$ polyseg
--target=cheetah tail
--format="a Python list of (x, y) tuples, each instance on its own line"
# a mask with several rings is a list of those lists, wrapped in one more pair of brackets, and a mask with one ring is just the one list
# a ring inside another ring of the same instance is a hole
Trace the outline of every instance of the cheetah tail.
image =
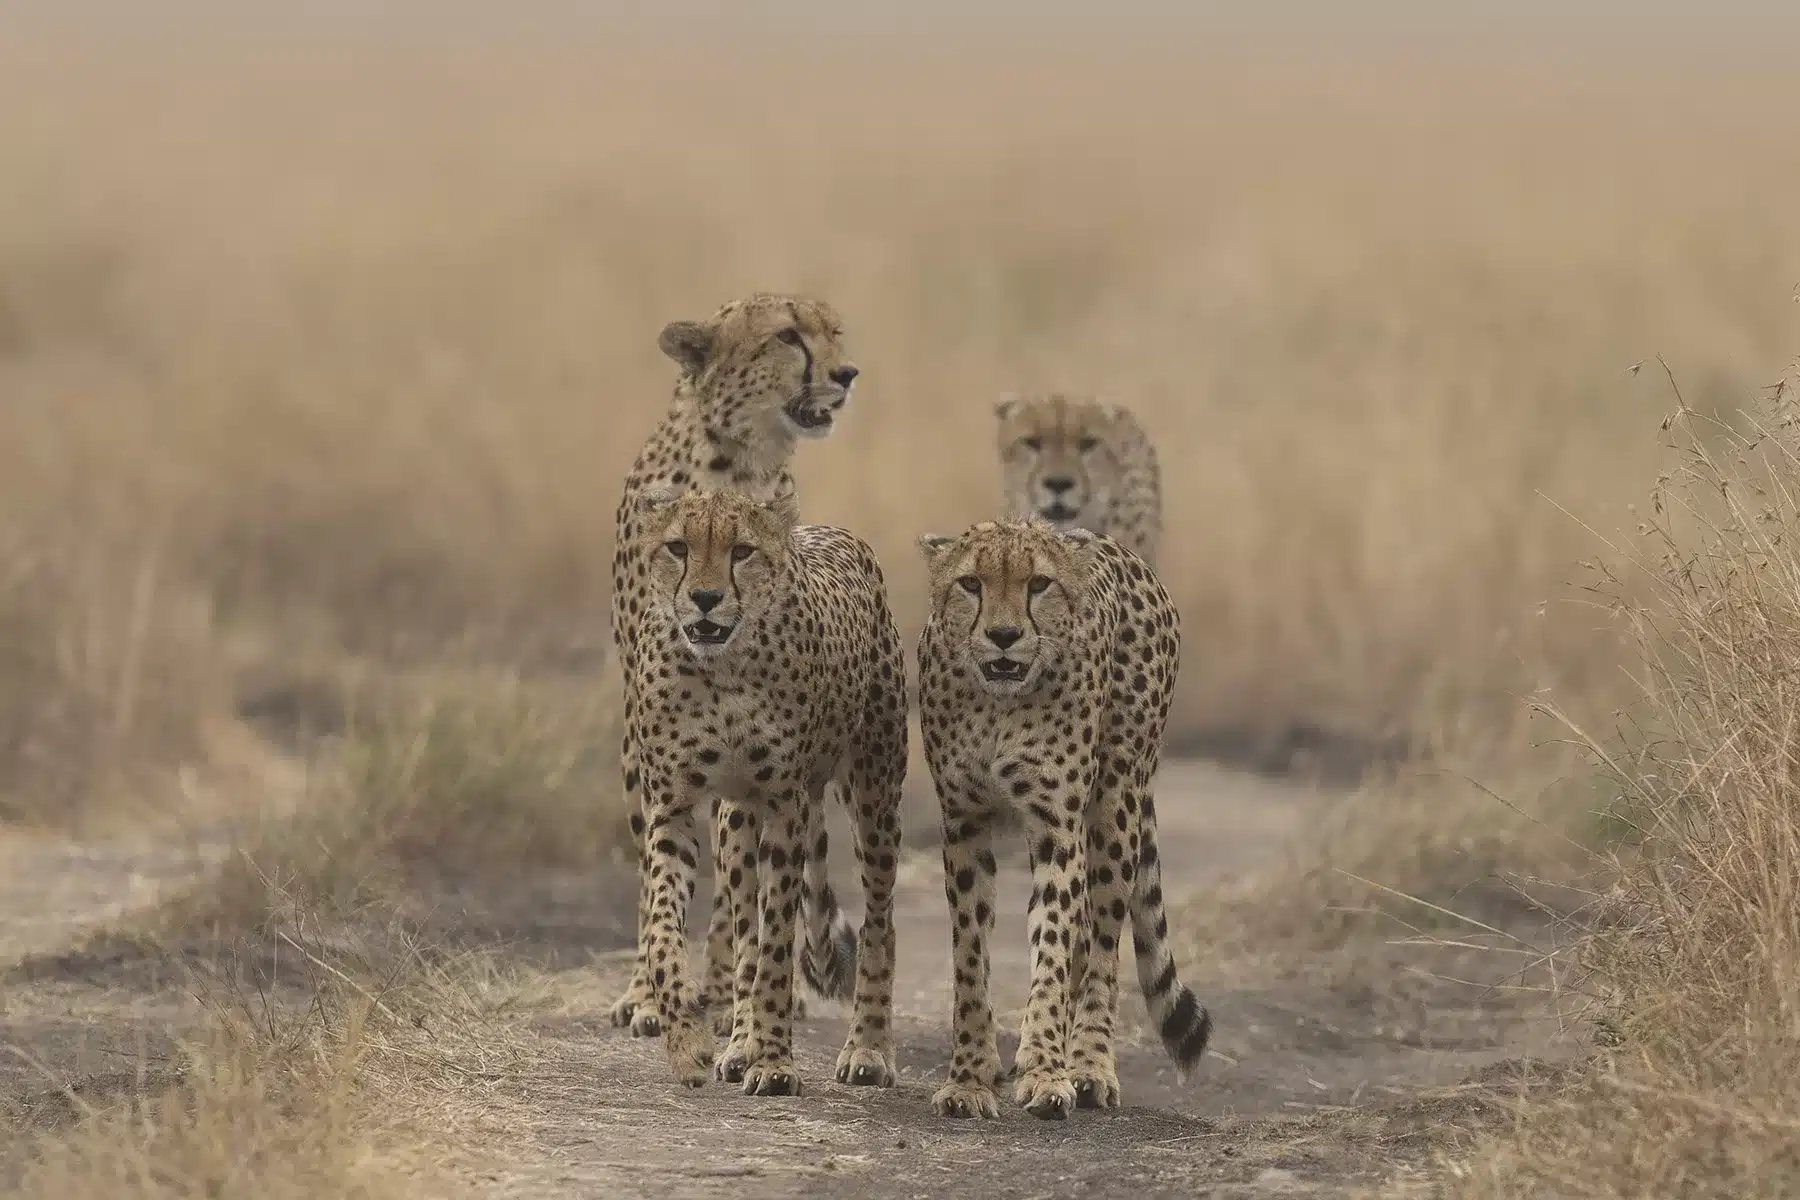
[(825, 805), (815, 806), (808, 828), (809, 850), (804, 871), (802, 902), (804, 948), (801, 955), (801, 974), (811, 991), (823, 997), (848, 1002), (854, 995), (857, 953), (857, 930), (840, 908), (828, 874), (828, 839), (824, 817)]
[(1165, 1049), (1175, 1063), (1178, 1076), (1184, 1083), (1205, 1053), (1212, 1027), (1210, 1014), (1190, 989), (1178, 980), (1176, 963), (1168, 944), (1168, 928), (1153, 817), (1144, 821), (1132, 911), (1133, 942), (1140, 983), (1148, 1012), (1158, 1029)]

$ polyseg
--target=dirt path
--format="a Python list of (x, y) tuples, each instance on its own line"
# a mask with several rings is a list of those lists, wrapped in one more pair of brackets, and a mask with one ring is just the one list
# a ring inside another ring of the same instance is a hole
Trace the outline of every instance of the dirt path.
[[(796, 1059), (806, 1090), (801, 1099), (751, 1099), (722, 1084), (689, 1093), (674, 1086), (658, 1041), (637, 1041), (609, 1025), (604, 1008), (628, 974), (629, 927), (618, 922), (607, 939), (582, 918), (593, 913), (592, 883), (549, 882), (523, 914), (471, 909), (454, 918), (518, 938), (555, 959), (563, 949), (618, 950), (567, 1015), (537, 1021), (545, 1058), (517, 1102), (551, 1096), (522, 1135), (548, 1153), (494, 1182), (496, 1196), (729, 1196), (998, 1197), (1324, 1194), (1340, 1186), (1387, 1179), (1425, 1128), (1456, 1115), (1455, 1098), (1419, 1099), (1423, 1091), (1459, 1084), (1536, 1043), (1509, 1002), (1478, 996), (1441, 1011), (1397, 1011), (1357, 985), (1323, 991), (1300, 980), (1221, 980), (1211, 964), (1187, 956), (1182, 973), (1213, 1011), (1217, 1034), (1201, 1071), (1182, 1087), (1147, 1026), (1141, 998), (1127, 992), (1118, 1065), (1126, 1108), (1105, 1114), (1079, 1112), (1066, 1122), (1041, 1122), (1005, 1103), (999, 1122), (955, 1122), (934, 1117), (929, 1105), (950, 1049), (949, 921), (936, 854), (909, 858), (897, 900), (899, 1084), (880, 1093), (838, 1085), (831, 1070), (847, 1029), (835, 1007), (816, 1001), (801, 1029)], [(1189, 762), (1165, 764), (1159, 787), (1160, 835), (1170, 892), (1178, 897), (1215, 877), (1274, 857), (1327, 800), (1315, 791)], [(1025, 865), (1003, 860), (992, 975), (1004, 1057), (1010, 1061), (1028, 981)], [(842, 826), (832, 852), (840, 892), (854, 905), (851, 863), (838, 860)], [(607, 881), (624, 914), (631, 881), (623, 876)]]
[[(907, 860), (898, 897), (900, 1083), (879, 1093), (835, 1084), (830, 1070), (846, 1031), (839, 1011), (819, 1001), (801, 1025), (797, 1061), (806, 1089), (799, 1099), (749, 1099), (723, 1084), (688, 1093), (670, 1080), (660, 1041), (639, 1041), (608, 1025), (605, 1008), (628, 972), (630, 874), (546, 875), (503, 893), (469, 888), (434, 906), (446, 929), (505, 938), (519, 955), (574, 975), (585, 982), (557, 1014), (531, 1017), (532, 1069), (497, 1085), (517, 1119), (503, 1169), (487, 1182), (494, 1196), (785, 1196), (940, 1197), (1313, 1195), (1386, 1177), (1407, 1159), (1422, 1127), (1455, 1114), (1451, 1100), (1419, 1101), (1422, 1091), (1458, 1083), (1537, 1046), (1517, 1008), (1481, 998), (1452, 1010), (1400, 1014), (1361, 988), (1221, 977), (1214, 964), (1185, 957), (1182, 974), (1215, 1014), (1216, 1038), (1199, 1074), (1182, 1087), (1145, 1026), (1142, 1000), (1127, 994), (1118, 1064), (1126, 1108), (1043, 1123), (1005, 1104), (1000, 1122), (954, 1122), (934, 1117), (928, 1104), (949, 1054), (948, 916), (933, 852)], [(1325, 801), (1316, 792), (1197, 764), (1167, 763), (1159, 787), (1160, 832), (1172, 895), (1275, 856)], [(194, 852), (150, 862), (121, 849), (11, 846), (0, 881), (0, 960), (67, 945), (82, 924), (112, 919), (156, 893), (145, 876), (179, 874)], [(1026, 868), (1003, 862), (992, 978), (1009, 1060), (1027, 984)], [(29, 1019), (0, 1005), (0, 1041), (70, 1038), (93, 1025), (71, 1006), (67, 1020), (49, 1020), (38, 1002)], [(111, 1041), (130, 1045), (169, 1014), (147, 1000)], [(849, 862), (833, 862), (842, 894), (855, 896)]]

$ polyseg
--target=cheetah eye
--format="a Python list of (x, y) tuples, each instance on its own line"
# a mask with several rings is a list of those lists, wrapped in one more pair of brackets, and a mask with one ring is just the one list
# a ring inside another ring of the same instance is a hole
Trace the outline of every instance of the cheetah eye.
[(686, 559), (688, 552), (688, 546), (684, 541), (674, 540), (665, 543), (665, 548), (670, 555), (678, 559)]
[(1020, 440), (1020, 444), (1030, 451), (1035, 452), (1041, 450), (1042, 443), (1040, 438), (1036, 436), (1028, 436)]
[(791, 346), (799, 347), (802, 343), (802, 339), (798, 330), (792, 327), (788, 327), (779, 331), (776, 335), (779, 340)]
[(1028, 589), (1031, 594), (1036, 595), (1041, 594), (1047, 590), (1053, 581), (1049, 577), (1041, 575), (1035, 575), (1028, 582)]
[(1092, 436), (1084, 436), (1078, 440), (1077, 448), (1079, 452), (1084, 453), (1092, 452), (1099, 444), (1099, 440)]
[(731, 547), (731, 561), (741, 563), (749, 558), (754, 552), (754, 547), (744, 544), (738, 544)]
[(980, 579), (969, 574), (958, 578), (957, 583), (967, 592), (971, 594), (979, 594), (981, 587)]

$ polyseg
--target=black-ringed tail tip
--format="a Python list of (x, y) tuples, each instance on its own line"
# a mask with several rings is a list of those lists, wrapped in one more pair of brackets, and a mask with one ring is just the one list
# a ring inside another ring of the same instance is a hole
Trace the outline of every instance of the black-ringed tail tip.
[(1165, 1049), (1175, 1062), (1178, 1079), (1185, 1084), (1204, 1056), (1212, 1030), (1212, 1020), (1208, 1011), (1187, 987), (1181, 986), (1171, 1007), (1161, 1021), (1160, 1032)]
[(857, 959), (857, 928), (837, 906), (836, 899), (828, 884), (809, 898), (809, 928), (801, 956), (801, 974), (807, 985), (820, 997), (848, 1003), (854, 997)]

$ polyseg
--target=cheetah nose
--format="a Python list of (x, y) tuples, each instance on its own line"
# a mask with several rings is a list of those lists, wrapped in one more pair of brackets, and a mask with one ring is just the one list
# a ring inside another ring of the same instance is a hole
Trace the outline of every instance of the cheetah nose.
[(1003, 626), (989, 628), (986, 633), (989, 640), (998, 648), (1003, 651), (1015, 644), (1022, 636), (1022, 631), (1015, 627)]
[(844, 364), (830, 371), (830, 379), (841, 387), (848, 388), (861, 372), (854, 365)]
[(1064, 476), (1055, 476), (1044, 479), (1044, 486), (1051, 492), (1059, 495), (1068, 491), (1074, 487), (1075, 482), (1072, 478)]
[(721, 590), (707, 589), (695, 589), (690, 592), (690, 598), (702, 614), (709, 613), (723, 598), (724, 594)]

